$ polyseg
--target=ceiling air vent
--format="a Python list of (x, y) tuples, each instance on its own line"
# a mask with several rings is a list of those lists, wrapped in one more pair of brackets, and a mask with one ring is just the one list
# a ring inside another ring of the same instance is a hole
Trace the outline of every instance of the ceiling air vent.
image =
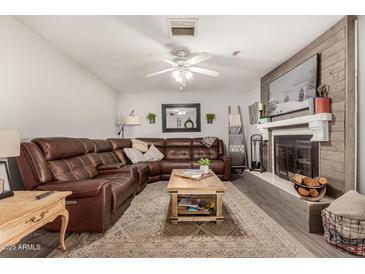
[(197, 32), (197, 18), (169, 18), (171, 19), (167, 19), (170, 37), (174, 37), (189, 36), (193, 37), (196, 36)]

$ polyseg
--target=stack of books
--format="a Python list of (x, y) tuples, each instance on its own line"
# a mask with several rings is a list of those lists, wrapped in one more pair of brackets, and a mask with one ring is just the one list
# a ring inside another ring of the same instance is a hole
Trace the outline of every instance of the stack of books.
[(179, 209), (184, 210), (186, 210), (193, 213), (194, 212), (205, 213), (209, 214), (209, 213), (214, 211), (214, 209), (215, 203), (211, 201), (207, 200), (196, 199), (192, 198), (182, 198), (179, 202), (178, 207), (179, 205)]

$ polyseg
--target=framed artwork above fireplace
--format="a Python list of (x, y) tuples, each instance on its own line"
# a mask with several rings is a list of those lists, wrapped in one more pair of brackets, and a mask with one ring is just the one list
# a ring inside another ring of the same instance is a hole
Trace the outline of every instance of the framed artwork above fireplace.
[(309, 107), (308, 99), (316, 96), (316, 90), (318, 83), (318, 74), (319, 54), (315, 55), (281, 76), (275, 79), (269, 83), (269, 98), (267, 106), (267, 113), (269, 117), (305, 109)]

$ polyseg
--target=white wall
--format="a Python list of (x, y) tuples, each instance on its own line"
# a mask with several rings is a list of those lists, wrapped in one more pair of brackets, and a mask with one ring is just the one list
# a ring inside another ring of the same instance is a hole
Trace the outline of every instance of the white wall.
[(23, 140), (39, 136), (72, 136), (105, 137), (113, 136), (115, 132), (117, 94), (97, 77), (66, 56), (14, 18), (10, 16), (0, 16), (0, 101), (0, 128), (15, 128), (21, 130)]
[[(101, 137), (110, 137), (116, 134), (116, 126), (117, 94), (103, 82), (74, 61), (67, 57), (46, 41), (41, 38), (14, 18), (10, 16), (0, 16), (0, 128), (15, 128), (21, 131), (22, 139), (26, 140), (41, 136), (70, 136)], [(5, 177), (3, 166), (0, 166), (0, 179)]]
[(365, 131), (365, 16), (363, 15), (358, 17), (358, 85), (358, 134), (358, 190), (363, 194), (365, 194)]
[[(135, 115), (140, 116), (141, 122), (141, 126), (130, 127), (126, 128), (125, 137), (159, 137), (163, 138), (186, 137), (191, 137), (214, 136), (222, 138), (227, 145), (228, 133), (228, 105), (235, 106), (240, 105), (245, 125), (246, 138), (249, 138), (251, 134), (255, 133), (256, 125), (249, 125), (248, 110), (248, 105), (253, 103), (259, 100), (259, 79), (256, 89), (249, 91), (245, 91), (242, 87), (237, 87), (237, 92), (232, 92), (228, 93), (224, 91), (219, 91), (215, 90), (211, 92), (187, 91), (176, 91), (155, 93), (157, 92), (125, 93), (119, 95), (119, 108), (118, 112), (120, 117), (125, 118), (133, 108), (135, 111)], [(201, 103), (201, 132), (185, 133), (162, 133), (162, 127), (161, 104), (166, 104), (169, 103)], [(150, 112), (157, 113), (156, 124), (151, 124), (147, 121), (146, 116)], [(211, 124), (207, 124), (205, 117), (205, 113), (212, 113), (216, 114), (216, 120)]]

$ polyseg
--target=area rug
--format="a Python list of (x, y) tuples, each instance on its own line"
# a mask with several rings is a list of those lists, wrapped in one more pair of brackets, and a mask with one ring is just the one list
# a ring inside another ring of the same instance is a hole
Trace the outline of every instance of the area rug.
[(118, 258), (139, 257), (147, 258), (158, 257), (292, 257), (314, 257), (311, 253), (240, 191), (230, 182), (225, 182), (228, 190), (224, 195), (224, 214), (225, 220), (222, 224), (185, 222), (171, 225), (167, 219), (169, 203), (169, 195), (166, 190), (167, 182), (158, 182), (149, 185), (133, 200), (131, 205), (121, 218), (104, 234), (74, 233), (66, 239), (67, 251), (55, 250), (49, 257), (114, 257)]

